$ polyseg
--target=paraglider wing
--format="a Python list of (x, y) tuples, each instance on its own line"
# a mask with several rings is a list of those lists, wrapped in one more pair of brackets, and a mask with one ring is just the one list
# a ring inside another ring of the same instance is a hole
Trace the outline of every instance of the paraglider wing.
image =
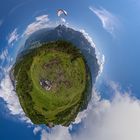
[(59, 16), (61, 16), (63, 13), (66, 17), (67, 16), (67, 12), (66, 11), (62, 9), (58, 9), (57, 14)]

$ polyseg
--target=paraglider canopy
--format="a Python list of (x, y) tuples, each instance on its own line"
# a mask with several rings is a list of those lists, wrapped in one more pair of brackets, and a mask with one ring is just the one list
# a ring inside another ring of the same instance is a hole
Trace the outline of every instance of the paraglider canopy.
[(67, 12), (66, 11), (62, 9), (58, 9), (57, 11), (57, 15), (60, 17), (62, 15), (63, 15), (67, 16)]

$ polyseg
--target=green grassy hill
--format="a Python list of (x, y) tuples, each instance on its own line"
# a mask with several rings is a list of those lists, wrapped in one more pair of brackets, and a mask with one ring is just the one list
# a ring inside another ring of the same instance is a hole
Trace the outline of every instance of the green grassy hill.
[(83, 56), (77, 48), (70, 43), (65, 41), (55, 41), (57, 42), (52, 42), (35, 49), (32, 49), (28, 54), (24, 55), (20, 61), (15, 64), (14, 71), (14, 76), (16, 81), (16, 91), (18, 95), (21, 105), (27, 116), (31, 119), (33, 123), (38, 124), (45, 124), (51, 127), (54, 125), (60, 124), (64, 126), (68, 126), (74, 120), (78, 113), (87, 101), (88, 96), (87, 91), (89, 87), (89, 82), (91, 81), (89, 71), (87, 70), (87, 66), (83, 57)]

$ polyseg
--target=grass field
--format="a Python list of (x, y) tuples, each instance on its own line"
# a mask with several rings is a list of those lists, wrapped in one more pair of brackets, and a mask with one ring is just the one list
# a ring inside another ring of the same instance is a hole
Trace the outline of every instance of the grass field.
[[(34, 49), (27, 54), (23, 56), (21, 60), (16, 63), (14, 70), (14, 77), (17, 82), (16, 89), (21, 105), (27, 116), (31, 119), (33, 123), (38, 124), (45, 124), (51, 127), (54, 125), (60, 124), (64, 126), (68, 126), (75, 118), (85, 102), (87, 102), (87, 93), (88, 85), (90, 81), (90, 75), (87, 70), (87, 66), (83, 56), (77, 48), (70, 43), (65, 41), (58, 41), (49, 43), (38, 48)], [(41, 79), (46, 80), (50, 82), (51, 87), (48, 91), (40, 83)]]

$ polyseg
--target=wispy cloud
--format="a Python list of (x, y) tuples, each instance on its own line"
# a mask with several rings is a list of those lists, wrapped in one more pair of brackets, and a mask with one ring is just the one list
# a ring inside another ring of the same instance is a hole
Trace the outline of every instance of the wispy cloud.
[[(99, 52), (98, 58), (98, 62), (100, 66), (100, 70), (98, 76), (99, 78), (100, 74), (102, 74), (104, 68), (105, 60), (105, 56), (100, 54)], [(100, 58), (99, 59), (99, 57), (100, 57)]]
[(36, 31), (40, 29), (45, 28), (49, 26), (49, 21), (50, 21), (48, 17), (48, 15), (42, 15), (37, 17), (36, 17), (34, 22), (33, 22), (26, 27), (28, 28), (26, 28), (24, 33), (22, 34), (24, 35), (28, 35), (26, 36), (30, 35)]
[(99, 18), (102, 23), (103, 28), (108, 32), (113, 35), (116, 33), (114, 32), (118, 29), (120, 22), (119, 24), (119, 19), (113, 14), (107, 10), (103, 8), (89, 7), (90, 10)]
[(19, 39), (19, 34), (17, 32), (17, 28), (16, 28), (9, 34), (8, 39), (8, 45), (13, 46), (13, 43)]
[[(2, 51), (0, 54), (0, 70), (1, 70), (0, 74), (1, 76), (0, 77), (3, 75), (5, 74), (5, 71), (6, 73), (8, 69), (9, 71), (9, 67), (13, 61), (14, 60), (12, 56), (10, 56), (8, 49), (8, 47), (7, 47), (3, 50)], [(0, 82), (1, 82), (1, 78), (0, 78)]]
[(50, 133), (44, 130), (41, 134), (41, 140), (86, 140), (93, 140), (94, 137), (94, 140), (123, 140), (139, 140), (140, 138), (139, 132), (140, 128), (140, 120), (139, 122), (140, 114), (140, 102), (139, 100), (134, 98), (129, 95), (131, 93), (127, 92), (122, 92), (119, 87), (116, 83), (110, 84), (110, 85), (115, 94), (114, 98), (111, 101), (103, 99), (101, 100), (98, 95), (98, 98), (97, 97), (97, 94), (93, 96), (94, 99), (94, 96), (97, 100), (92, 101), (91, 104), (90, 110), (88, 112), (87, 117), (83, 120), (83, 124), (80, 129), (76, 135), (72, 135), (69, 131), (69, 128), (59, 126), (52, 129)]
[(20, 4), (20, 2), (16, 5), (13, 7), (12, 8), (9, 13), (9, 15), (10, 15), (17, 11), (17, 9), (19, 9), (26, 5), (26, 4), (30, 2), (28, 1), (25, 1), (21, 2)]
[(0, 55), (0, 60), (5, 60), (7, 58), (8, 54), (8, 49), (7, 48), (3, 50)]

